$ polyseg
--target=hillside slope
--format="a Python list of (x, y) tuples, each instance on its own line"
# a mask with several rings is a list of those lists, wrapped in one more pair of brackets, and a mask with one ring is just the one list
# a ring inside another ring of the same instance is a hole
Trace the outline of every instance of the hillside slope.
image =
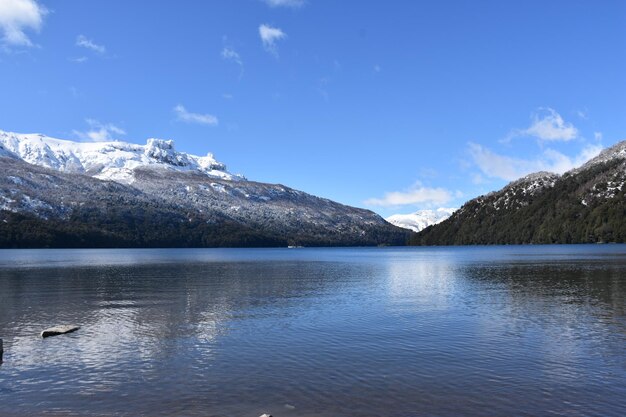
[(0, 140), (0, 168), (4, 175), (0, 177), (0, 247), (158, 247), (261, 246), (303, 245), (307, 246), (405, 244), (409, 233), (388, 223), (371, 211), (347, 206), (280, 185), (254, 182), (230, 173), (210, 155), (202, 158), (176, 151), (171, 141), (149, 141), (146, 146), (121, 143), (80, 144), (36, 135), (5, 134), (4, 140)]
[(626, 180), (626, 141), (607, 149), (581, 167), (559, 176), (551, 173), (537, 173), (513, 182), (500, 190), (472, 200), (465, 204), (446, 221), (430, 227), (411, 237), (410, 244), (418, 245), (512, 244), (626, 242), (626, 205), (624, 184)]

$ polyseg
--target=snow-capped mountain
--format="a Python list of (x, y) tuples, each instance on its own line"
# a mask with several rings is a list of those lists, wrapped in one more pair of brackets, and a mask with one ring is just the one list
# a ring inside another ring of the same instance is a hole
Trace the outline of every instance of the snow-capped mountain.
[(202, 157), (176, 151), (173, 140), (148, 139), (145, 146), (117, 141), (111, 142), (77, 142), (52, 138), (41, 134), (19, 134), (0, 130), (0, 155), (17, 158), (31, 164), (64, 172), (88, 175), (99, 179), (108, 180), (129, 184), (134, 181), (133, 171), (138, 167), (157, 167), (173, 171), (193, 171), (203, 173), (209, 177), (233, 180), (241, 178), (226, 171), (225, 165), (215, 160), (214, 156), (210, 153)]
[(412, 243), (430, 245), (558, 243), (626, 242), (626, 186), (626, 140), (603, 151), (580, 167), (560, 175), (547, 172), (538, 172), (512, 182), (500, 190), (479, 197), (467, 202), (446, 221), (422, 231), (412, 239)]
[(588, 161), (580, 167), (572, 170), (569, 174), (577, 173), (584, 170), (588, 169), (595, 165), (604, 163), (619, 159), (626, 159), (626, 141), (623, 141), (601, 151), (600, 154)]
[(490, 193), (483, 197), (477, 199), (487, 201), (497, 210), (504, 209), (514, 209), (528, 205), (532, 201), (534, 197), (547, 189), (552, 188), (560, 177), (558, 174), (545, 171), (541, 171), (536, 173), (532, 173), (514, 181), (508, 184), (502, 189), (496, 192)]
[(429, 226), (437, 224), (445, 220), (453, 214), (458, 209), (454, 208), (439, 208), (435, 210), (421, 210), (408, 214), (397, 214), (386, 218), (387, 221), (399, 227), (418, 232)]
[(151, 139), (145, 146), (121, 142), (81, 143), (51, 138), (41, 135), (0, 132), (0, 228), (0, 247), (82, 247), (219, 246), (356, 245), (405, 244), (408, 233), (390, 224), (372, 211), (347, 206), (278, 184), (258, 183), (230, 173), (210, 155), (199, 157), (174, 150), (173, 142)]

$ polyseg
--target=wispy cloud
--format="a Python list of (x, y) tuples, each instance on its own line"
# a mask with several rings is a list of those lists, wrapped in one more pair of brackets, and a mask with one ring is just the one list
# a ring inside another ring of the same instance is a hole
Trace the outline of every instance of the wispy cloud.
[(515, 129), (510, 132), (505, 141), (510, 140), (516, 137), (534, 137), (544, 141), (569, 141), (577, 138), (579, 133), (577, 128), (573, 124), (566, 122), (553, 108), (540, 108), (531, 116), (532, 122), (528, 128), (524, 129)]
[(420, 182), (416, 182), (412, 187), (404, 191), (387, 192), (382, 198), (371, 198), (363, 202), (368, 206), (395, 207), (420, 204), (429, 206), (436, 205), (442, 205), (447, 203), (452, 200), (453, 194), (449, 191), (443, 188), (434, 188), (424, 187)]
[(89, 129), (85, 131), (72, 130), (74, 134), (83, 140), (90, 140), (96, 142), (116, 141), (115, 135), (125, 135), (126, 133), (124, 130), (110, 123), (105, 124), (93, 119), (86, 119), (85, 122), (89, 125)]
[(588, 113), (586, 109), (582, 110), (578, 110), (577, 109), (576, 114), (580, 119), (587, 120), (588, 120)]
[(328, 89), (328, 87), (330, 83), (330, 79), (327, 77), (323, 77), (318, 80), (317, 87), (317, 89), (320, 94), (324, 99), (327, 103), (330, 99), (330, 95)]
[(79, 56), (81, 57), (76, 57), (68, 58), (69, 61), (76, 63), (83, 63), (87, 61), (88, 61), (88, 57), (84, 56)]
[(278, 41), (286, 38), (288, 36), (281, 29), (265, 24), (261, 24), (259, 27), (259, 34), (262, 41), (263, 46), (266, 50), (276, 56), (278, 56), (278, 49), (276, 43)]
[(34, 0), (0, 0), (0, 29), (3, 33), (2, 42), (5, 46), (31, 47), (35, 46), (25, 32), (27, 30), (40, 31), (45, 16), (48, 12), (46, 8)]
[(81, 47), (88, 49), (95, 52), (99, 54), (104, 54), (106, 51), (106, 47), (103, 45), (96, 44), (93, 40), (89, 39), (82, 34), (77, 37), (75, 45)]
[(262, 0), (271, 7), (281, 7), (298, 8), (303, 6), (306, 2), (305, 0)]
[(216, 116), (209, 114), (205, 114), (195, 113), (187, 111), (183, 105), (179, 104), (173, 108), (173, 110), (177, 117), (177, 120), (188, 123), (192, 123), (215, 126), (218, 125), (218, 119)]
[(80, 91), (75, 87), (70, 85), (69, 90), (73, 98), (78, 98), (82, 95)]
[(221, 55), (224, 60), (230, 61), (236, 63), (239, 67), (240, 71), (239, 78), (243, 77), (244, 70), (244, 66), (243, 61), (240, 55), (233, 47), (226, 46), (221, 50)]
[(543, 171), (555, 172), (560, 174), (575, 168), (581, 165), (590, 159), (598, 155), (603, 148), (599, 145), (587, 145), (576, 155), (571, 157), (552, 149), (546, 149), (540, 154), (532, 159), (526, 159), (513, 157), (496, 153), (478, 144), (469, 143), (469, 152), (472, 159), (475, 164), (486, 177), (502, 179), (508, 181), (512, 181), (534, 172)]

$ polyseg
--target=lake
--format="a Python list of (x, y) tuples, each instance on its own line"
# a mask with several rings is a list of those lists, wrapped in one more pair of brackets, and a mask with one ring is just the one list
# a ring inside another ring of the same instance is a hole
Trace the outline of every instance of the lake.
[[(0, 367), (0, 416), (211, 416), (256, 417), (269, 412), (275, 417), (334, 416), (626, 416), (626, 246), (620, 245), (533, 246), (405, 248), (83, 250), (0, 250), (0, 338), (4, 339), (4, 362)], [(75, 333), (41, 340), (40, 331), (55, 324), (76, 324), (82, 327)]]

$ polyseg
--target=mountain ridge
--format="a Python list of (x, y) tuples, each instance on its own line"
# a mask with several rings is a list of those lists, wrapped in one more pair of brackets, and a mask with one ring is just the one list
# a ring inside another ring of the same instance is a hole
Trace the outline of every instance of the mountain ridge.
[(444, 207), (433, 210), (419, 210), (415, 212), (407, 214), (395, 214), (386, 218), (387, 221), (399, 227), (417, 232), (422, 230), (429, 226), (440, 223), (452, 215), (457, 209), (455, 208), (442, 208)]
[(235, 175), (227, 171), (225, 164), (217, 161), (210, 152), (205, 157), (177, 151), (173, 140), (149, 138), (145, 145), (141, 145), (120, 141), (92, 142), (79, 142), (54, 138), (41, 134), (22, 134), (0, 130), (0, 151), (4, 151), (4, 156), (16, 158), (32, 164), (49, 168), (64, 172), (85, 174), (96, 178), (113, 180), (118, 182), (131, 183), (133, 179), (132, 172), (135, 168), (143, 166), (156, 166), (175, 171), (197, 171), (212, 177), (235, 180), (244, 178), (239, 175)]
[(6, 173), (0, 180), (0, 247), (76, 247), (95, 246), (99, 247), (210, 246), (285, 246), (289, 245), (330, 246), (402, 245), (406, 243), (409, 233), (392, 225), (371, 211), (348, 206), (281, 185), (256, 182), (228, 172), (225, 165), (216, 161), (211, 154), (199, 157), (176, 151), (172, 142), (152, 140), (145, 145), (135, 145), (122, 142), (80, 143), (39, 136), (2, 133), (0, 137), (0, 168)]
[(414, 245), (518, 244), (537, 243), (577, 243), (626, 242), (626, 200), (624, 195), (626, 179), (626, 140), (611, 146), (584, 164), (561, 175), (545, 172), (531, 174), (510, 183), (500, 190), (480, 196), (467, 202), (449, 218), (441, 223), (427, 228), (412, 237), (410, 243)]

